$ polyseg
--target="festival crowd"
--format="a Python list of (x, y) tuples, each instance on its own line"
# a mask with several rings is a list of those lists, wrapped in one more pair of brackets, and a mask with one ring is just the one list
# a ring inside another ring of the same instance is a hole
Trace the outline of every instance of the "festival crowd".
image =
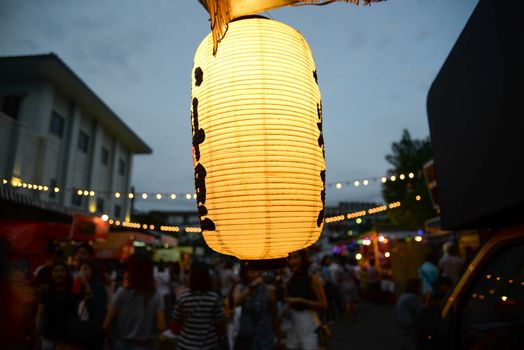
[[(137, 251), (124, 262), (108, 264), (93, 259), (93, 248), (87, 243), (77, 247), (73, 265), (67, 265), (57, 251), (50, 251), (46, 263), (27, 276), (10, 264), (8, 246), (1, 242), (0, 301), (3, 314), (0, 318), (0, 338), (7, 349), (70, 349), (81, 350), (102, 349), (129, 350), (148, 349), (251, 349), (323, 349), (330, 339), (330, 324), (341, 317), (353, 323), (358, 319), (360, 297), (374, 301), (392, 300), (387, 296), (393, 292), (384, 287), (383, 279), (373, 260), (362, 266), (355, 258), (326, 255), (321, 260), (311, 259), (307, 250), (290, 253), (286, 267), (267, 271), (251, 269), (249, 265), (226, 257), (206, 262), (196, 259), (172, 263), (154, 262), (149, 251)], [(430, 317), (458, 277), (463, 263), (456, 255), (456, 246), (449, 246), (439, 265), (429, 256), (419, 270), (419, 278), (408, 281), (406, 291), (398, 300), (395, 310), (398, 330), (403, 340), (402, 349), (410, 349), (415, 345), (425, 318)]]

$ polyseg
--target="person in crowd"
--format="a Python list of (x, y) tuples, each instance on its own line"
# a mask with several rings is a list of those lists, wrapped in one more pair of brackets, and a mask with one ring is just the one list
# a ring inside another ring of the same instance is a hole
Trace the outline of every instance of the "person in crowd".
[(114, 350), (143, 350), (156, 349), (156, 336), (165, 329), (166, 324), (165, 319), (163, 297), (156, 291), (153, 273), (153, 263), (151, 257), (146, 252), (139, 252), (134, 254), (129, 258), (127, 266), (127, 285), (116, 292), (104, 323), (104, 330), (112, 335), (114, 343)]
[(307, 250), (304, 249), (299, 251), (291, 253), (288, 259), (292, 274), (286, 285), (285, 292), (285, 299), (284, 314), (290, 312), (290, 328), (287, 333), (286, 342), (287, 349), (298, 349), (307, 350), (318, 349), (318, 339), (315, 331), (320, 324), (319, 312), (326, 310), (327, 306), (327, 302), (320, 276), (309, 274), (310, 261)]
[(94, 255), (94, 249), (90, 244), (86, 243), (83, 243), (76, 248), (74, 259), (75, 267), (73, 271), (73, 277), (77, 277), (76, 276), (80, 270), (80, 268), (83, 263), (88, 261), (92, 259)]
[(422, 308), (423, 304), (420, 298), (421, 288), (421, 281), (417, 278), (412, 278), (407, 281), (405, 292), (399, 297), (395, 307), (395, 318), (397, 329), (401, 337), (401, 342), (399, 345), (399, 350), (408, 350), (415, 349), (415, 342), (414, 338), (415, 334), (415, 320), (418, 312)]
[(356, 317), (358, 301), (359, 297), (358, 294), (359, 276), (357, 263), (356, 259), (352, 258), (353, 259), (346, 259), (343, 262), (341, 280), (341, 292), (343, 300), (344, 306), (344, 310), (345, 314), (348, 319), (352, 320)]
[[(100, 266), (92, 261), (84, 261), (79, 267), (79, 271), (73, 282), (73, 292), (83, 298), (80, 302), (78, 310), (79, 318), (85, 321), (89, 320), (94, 321), (97, 326), (102, 326), (106, 316), (108, 303), (107, 289), (100, 276)], [(86, 290), (86, 286), (89, 286), (88, 290)]]
[(161, 294), (164, 300), (165, 309), (167, 314), (169, 314), (172, 308), (172, 299), (171, 276), (171, 272), (169, 268), (166, 263), (161, 259), (154, 268), (154, 276), (156, 288), (157, 292)]
[(11, 260), (12, 256), (12, 247), (8, 240), (0, 237), (0, 349), (25, 349), (31, 346), (32, 335), (35, 330), (31, 328), (34, 323), (34, 310), (35, 296), (28, 280), (28, 274), (24, 271)]
[(46, 255), (44, 264), (37, 267), (34, 271), (33, 275), (34, 277), (32, 282), (35, 288), (47, 288), (46, 284), (50, 279), (51, 269), (54, 264), (58, 261), (62, 261), (62, 255), (60, 249), (56, 245), (52, 244), (47, 244), (45, 248)]
[(370, 260), (366, 271), (369, 296), (371, 301), (375, 301), (379, 300), (380, 296), (380, 275), (378, 270), (376, 266), (375, 260)]
[(339, 265), (333, 262), (333, 258), (329, 255), (327, 255), (322, 259), (321, 266), (322, 280), (323, 286), (328, 302), (327, 308), (325, 316), (328, 320), (332, 320), (336, 319), (339, 314), (341, 310), (339, 309), (340, 303), (340, 290), (339, 285), (340, 269)]
[[(47, 290), (43, 295), (38, 306), (36, 321), (36, 335), (37, 342), (41, 340), (40, 345), (41, 349), (52, 349), (57, 338), (59, 331), (70, 322), (77, 319), (77, 310), (80, 299), (78, 295), (73, 293), (72, 288), (72, 278), (69, 272), (68, 267), (64, 262), (56, 262), (52, 267)], [(84, 286), (86, 295), (92, 292), (87, 282)]]
[(189, 285), (190, 291), (182, 296), (178, 299), (174, 309), (171, 329), (174, 334), (178, 334), (177, 343), (177, 349), (184, 350), (206, 350), (217, 349), (223, 336), (225, 335), (225, 322), (221, 297), (217, 293), (212, 290), (212, 281), (210, 275), (208, 266), (202, 262), (193, 262), (190, 267), (189, 278)]
[(458, 248), (456, 244), (449, 244), (445, 247), (447, 248), (446, 252), (440, 260), (439, 263), (439, 267), (441, 271), (442, 276), (447, 276), (451, 278), (454, 284), (458, 282), (464, 263), (464, 259), (458, 256)]
[(277, 309), (276, 294), (274, 288), (268, 286), (259, 272), (250, 270), (243, 263), (240, 272), (241, 283), (236, 286), (233, 297), (235, 306), (241, 306), (240, 325), (238, 333), (235, 341), (234, 349), (243, 350), (255, 350), (272, 349), (275, 345), (275, 337), (278, 345), (282, 338), (280, 332), (280, 327)]
[(236, 282), (236, 278), (235, 274), (233, 270), (233, 263), (231, 260), (228, 260), (223, 264), (223, 268), (220, 269), (220, 277), (221, 295), (226, 298), (231, 294), (232, 289)]
[(174, 292), (174, 304), (179, 300), (181, 296), (188, 292), (189, 292), (189, 280), (187, 272), (183, 270), (180, 263), (177, 262), (173, 264), (171, 274), (172, 272), (172, 289)]
[(427, 299), (437, 291), (435, 289), (437, 280), (439, 276), (439, 272), (437, 267), (434, 262), (434, 257), (430, 254), (426, 254), (424, 263), (420, 267), (418, 270), (418, 274), (420, 279), (422, 283), (422, 292), (426, 299)]

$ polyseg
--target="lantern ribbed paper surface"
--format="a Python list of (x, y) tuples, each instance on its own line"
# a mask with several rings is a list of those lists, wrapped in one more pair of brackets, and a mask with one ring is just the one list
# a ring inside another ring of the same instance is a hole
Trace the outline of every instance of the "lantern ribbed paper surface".
[(317, 240), (322, 229), (324, 213), (324, 191), (325, 175), (324, 144), (322, 134), (322, 107), (315, 66), (309, 47), (299, 32), (285, 24), (259, 17), (243, 19), (230, 23), (228, 31), (221, 43), (217, 54), (213, 56), (213, 40), (211, 34), (206, 37), (197, 50), (193, 67), (191, 112), (197, 201), (203, 235), (209, 246), (216, 251), (243, 259), (268, 259), (286, 257), (288, 253), (309, 246)]

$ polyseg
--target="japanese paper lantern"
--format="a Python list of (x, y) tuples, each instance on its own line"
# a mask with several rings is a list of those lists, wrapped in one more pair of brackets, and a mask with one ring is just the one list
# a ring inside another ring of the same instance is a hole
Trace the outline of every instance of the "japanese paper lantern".
[(193, 149), (198, 210), (204, 239), (213, 250), (245, 260), (273, 259), (287, 257), (289, 253), (309, 246), (317, 240), (322, 229), (324, 216), (325, 176), (324, 143), (322, 133), (322, 106), (315, 65), (308, 45), (299, 32), (285, 24), (261, 17), (249, 17), (231, 22), (215, 56), (211, 34), (206, 37), (197, 49), (193, 66), (191, 116), (193, 136)]

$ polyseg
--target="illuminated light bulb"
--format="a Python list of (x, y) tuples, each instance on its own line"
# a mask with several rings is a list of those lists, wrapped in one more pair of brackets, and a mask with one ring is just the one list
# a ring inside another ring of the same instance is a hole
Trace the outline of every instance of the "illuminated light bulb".
[(342, 184), (340, 183), (336, 183), (336, 187), (337, 189), (341, 189), (342, 188)]
[(416, 201), (420, 201), (421, 200), (421, 196), (419, 195), (418, 195), (415, 197)]
[(25, 183), (24, 182), (22, 187), (24, 188), (27, 188), (27, 184)]
[(357, 187), (361, 184), (360, 183), (357, 179), (355, 182), (354, 180), (354, 186)]
[(361, 224), (362, 223), (362, 219), (361, 218), (357, 218), (356, 221), (357, 224)]
[(396, 182), (396, 176), (392, 175), (390, 178), (390, 180), (394, 182), (395, 180)]
[(414, 172), (413, 174), (412, 172), (408, 174), (409, 178), (414, 178), (415, 174), (414, 176)]
[(405, 179), (405, 175), (404, 174), (400, 174), (399, 178), (400, 180), (404, 180)]
[(108, 222), (111, 226), (112, 225), (114, 224), (114, 220), (113, 219), (109, 219)]
[(143, 193), (141, 197), (143, 198), (141, 199), (147, 199), (148, 197), (147, 193)]
[(193, 194), (193, 199), (196, 199), (197, 197), (196, 193)]
[(157, 195), (156, 193), (156, 199), (159, 200), (163, 197), (162, 196), (159, 192)]
[(43, 189), (45, 192), (48, 191), (49, 188), (46, 186), (44, 186)]
[(380, 243), (384, 242), (384, 236), (380, 235), (378, 238), (379, 242), (382, 242)]
[(77, 190), (77, 195), (80, 196), (84, 193), (83, 192), (82, 190)]
[(128, 196), (129, 199), (133, 199), (134, 198), (134, 194), (133, 193), (129, 193)]
[(44, 190), (43, 189), (43, 186), (42, 185), (38, 185), (37, 189), (40, 191)]
[(95, 192), (94, 191), (90, 191), (89, 194), (92, 198), (95, 194)]
[(121, 222), (118, 220), (116, 220), (115, 223), (115, 225), (120, 226)]
[(176, 194), (172, 193), (174, 194), (171, 194), (170, 198), (171, 196), (171, 199), (175, 200), (177, 198)]
[(388, 180), (387, 179), (386, 177), (382, 177), (381, 180), (382, 183), (384, 183)]
[(363, 179), (363, 185), (366, 186), (370, 183), (369, 182), (366, 178), (364, 181)]
[(420, 242), (424, 239), (420, 236), (415, 236), (414, 239), (416, 242)]
[(32, 184), (28, 184), (27, 186), (30, 190), (31, 188), (32, 190), (33, 186)]
[(101, 219), (104, 221), (108, 221), (109, 218), (108, 215), (104, 214), (101, 216)]
[(390, 241), (386, 238), (385, 237), (383, 243), (385, 244), (389, 242)]
[(501, 296), (501, 300), (503, 301), (507, 301), (508, 297), (506, 296)]
[(3, 183), (5, 186), (8, 182), (6, 179), (3, 179)]
[(120, 198), (120, 194), (121, 193), (117, 192), (114, 194), (115, 198)]
[(186, 197), (187, 200), (190, 200), (192, 198), (191, 194), (187, 193), (185, 197)]
[(486, 279), (491, 279), (492, 275), (491, 274), (487, 274), (489, 275), (486, 275)]
[(57, 193), (61, 190), (57, 187), (54, 187), (54, 192)]
[(84, 189), (83, 194), (84, 196), (88, 196), (89, 195), (89, 191), (85, 190)]
[(390, 254), (389, 250), (388, 252), (385, 252), (384, 256), (387, 258), (389, 258), (391, 254)]
[(361, 260), (362, 258), (362, 254), (361, 253), (357, 253), (356, 255), (355, 253), (355, 259), (357, 260)]
[(142, 227), (143, 229), (147, 229), (149, 227), (145, 224), (143, 224)]
[(155, 228), (155, 226), (154, 225), (150, 225), (149, 228), (150, 230), (154, 230)]

